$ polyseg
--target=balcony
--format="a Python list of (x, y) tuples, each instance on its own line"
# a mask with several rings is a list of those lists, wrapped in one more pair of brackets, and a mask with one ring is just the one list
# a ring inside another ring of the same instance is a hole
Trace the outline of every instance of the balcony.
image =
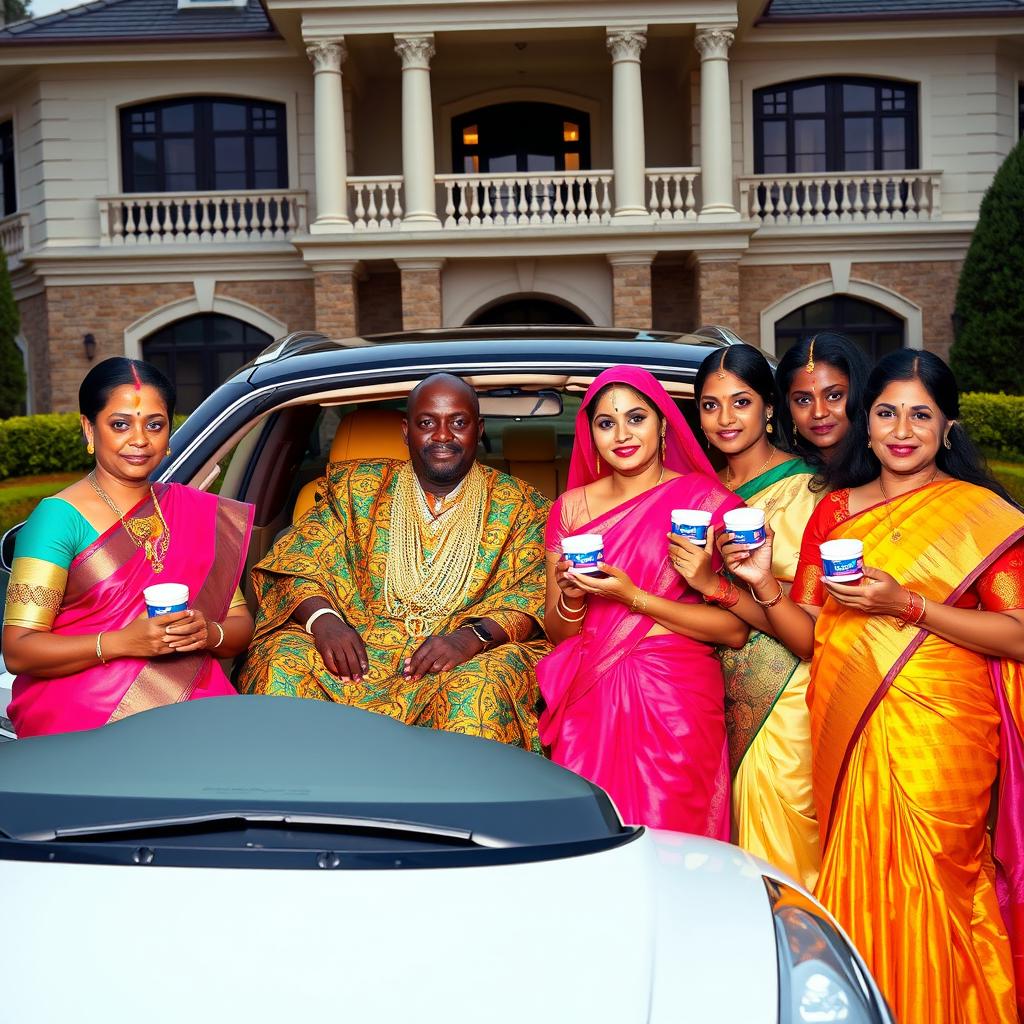
[[(449, 232), (528, 227), (578, 230), (611, 224), (614, 206), (613, 173), (610, 169), (572, 172), (503, 174), (443, 174), (435, 176), (442, 231)], [(349, 210), (355, 232), (389, 231), (401, 226), (403, 207), (402, 176), (349, 177)], [(649, 169), (646, 173), (646, 200), (649, 221), (697, 222), (699, 167)]]
[(801, 226), (825, 224), (894, 223), (932, 221), (941, 219), (941, 171), (882, 172), (799, 175), (764, 175), (739, 178), (740, 215), (768, 226)]
[(269, 190), (257, 191), (128, 194), (99, 197), (100, 246), (151, 246), (217, 242), (286, 241), (307, 227), (307, 197), (304, 191)]
[(6, 258), (9, 271), (21, 265), (22, 255), (29, 246), (29, 214), (22, 212), (16, 212), (0, 220), (0, 246)]

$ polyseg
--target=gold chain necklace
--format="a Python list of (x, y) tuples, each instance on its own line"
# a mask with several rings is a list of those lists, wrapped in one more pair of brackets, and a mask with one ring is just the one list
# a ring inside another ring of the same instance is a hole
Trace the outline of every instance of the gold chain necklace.
[(170, 531), (164, 518), (152, 486), (149, 489), (154, 508), (154, 515), (146, 517), (133, 517), (126, 519), (123, 513), (99, 484), (93, 471), (88, 474), (88, 480), (95, 491), (118, 517), (122, 525), (135, 544), (137, 548), (143, 548), (146, 559), (150, 562), (153, 572), (158, 574), (162, 572), (170, 540)]
[[(768, 469), (778, 450), (773, 447), (768, 458), (762, 466), (751, 476), (744, 483), (757, 478), (761, 475)], [(735, 477), (731, 465), (727, 465), (726, 472), (726, 483), (732, 490), (732, 483)]]
[[(890, 538), (894, 544), (898, 544), (902, 538), (902, 534), (900, 530), (894, 526), (892, 521), (889, 507), (891, 500), (886, 493), (882, 483), (881, 475), (878, 479), (878, 486), (884, 500), (884, 507), (890, 530)], [(937, 467), (931, 478), (922, 486), (926, 486), (933, 482), (936, 478), (938, 473)]]
[(383, 592), (385, 607), (389, 616), (404, 621), (408, 637), (416, 639), (429, 634), (439, 621), (453, 613), (464, 598), (475, 566), (482, 537), (487, 503), (484, 473), (476, 463), (466, 476), (459, 501), (435, 520), (426, 522), (431, 533), (441, 519), (443, 528), (431, 539), (437, 542), (429, 553), (424, 550), (422, 530), (424, 523), (420, 489), (411, 465), (408, 461), (399, 471), (394, 493)]

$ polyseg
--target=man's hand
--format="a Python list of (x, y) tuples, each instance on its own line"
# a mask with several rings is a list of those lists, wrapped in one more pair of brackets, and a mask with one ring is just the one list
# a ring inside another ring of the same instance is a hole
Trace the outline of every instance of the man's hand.
[(425, 675), (449, 671), (453, 668), (468, 661), (483, 651), (485, 646), (469, 627), (463, 627), (445, 636), (428, 636), (415, 652), (405, 660), (403, 675), (406, 680), (417, 681)]
[(314, 644), (328, 671), (345, 682), (351, 680), (361, 682), (363, 674), (369, 668), (364, 644), (358, 633), (341, 619), (332, 614), (319, 615), (311, 629)]

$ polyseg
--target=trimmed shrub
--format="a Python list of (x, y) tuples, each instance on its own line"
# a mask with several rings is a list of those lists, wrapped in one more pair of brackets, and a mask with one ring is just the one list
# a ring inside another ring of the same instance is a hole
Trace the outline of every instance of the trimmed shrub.
[(1012, 458), (1024, 458), (1024, 397), (1002, 394), (968, 393), (961, 396), (960, 406), (963, 425), (976, 445), (987, 453)]
[(961, 272), (955, 303), (960, 325), (950, 353), (950, 363), (962, 388), (969, 390), (1024, 394), (1024, 219), (1024, 141), (1020, 141), (1008, 155), (997, 172), (981, 203), (978, 222)]
[(19, 315), (11, 287), (5, 254), (0, 250), (0, 419), (22, 414), (25, 410), (27, 380), (22, 353), (15, 342), (20, 328)]

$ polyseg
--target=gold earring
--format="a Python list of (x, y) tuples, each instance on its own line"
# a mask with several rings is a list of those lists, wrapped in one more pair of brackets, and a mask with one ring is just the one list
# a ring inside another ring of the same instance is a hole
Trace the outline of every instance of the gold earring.
[(770, 420), (766, 421), (766, 425), (765, 429), (767, 434), (770, 435), (775, 431)]
[(170, 446), (168, 446), (166, 450), (166, 456), (171, 456), (172, 452), (172, 450)]
[(666, 432), (663, 430), (660, 437), (660, 457), (662, 462), (664, 462), (666, 455), (667, 442), (666, 441)]
[(867, 443), (867, 448), (870, 450), (872, 448), (872, 444), (870, 440), (870, 438)]
[(90, 439), (87, 444), (87, 451), (89, 455), (95, 455), (95, 448), (93, 443)]
[(798, 433), (795, 423), (792, 430), (792, 436), (794, 445), (798, 445)]
[(600, 455), (598, 454), (595, 460), (595, 472), (596, 476), (600, 476), (601, 470), (601, 464)]
[(952, 446), (949, 437), (949, 433), (947, 432), (943, 440), (943, 445), (947, 450), (951, 450)]

